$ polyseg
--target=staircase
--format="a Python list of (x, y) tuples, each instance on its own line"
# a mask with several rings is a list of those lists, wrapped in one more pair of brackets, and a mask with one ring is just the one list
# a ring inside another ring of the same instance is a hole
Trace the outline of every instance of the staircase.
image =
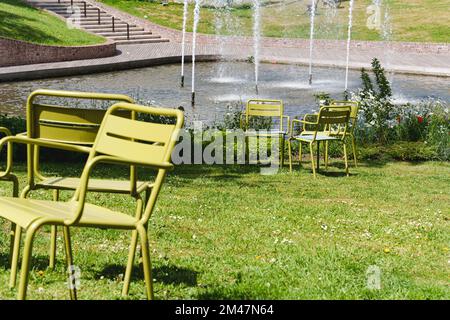
[(36, 7), (50, 11), (74, 22), (74, 17), (79, 16), (79, 26), (87, 31), (104, 37), (112, 40), (118, 44), (134, 44), (153, 43), (168, 42), (169, 40), (162, 37), (134, 24), (122, 20), (84, 1), (54, 0), (27, 0), (28, 3)]

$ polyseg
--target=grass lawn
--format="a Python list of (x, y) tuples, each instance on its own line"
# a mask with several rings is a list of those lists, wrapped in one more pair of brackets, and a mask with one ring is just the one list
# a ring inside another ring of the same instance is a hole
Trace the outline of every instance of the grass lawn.
[[(150, 224), (150, 232), (156, 299), (248, 298), (253, 299), (450, 299), (449, 242), (450, 164), (437, 162), (416, 163), (396, 162), (362, 163), (358, 169), (351, 168), (352, 175), (348, 178), (342, 175), (341, 161), (336, 161), (327, 174), (313, 180), (308, 166), (290, 175), (286, 169), (274, 176), (262, 176), (257, 166), (180, 166), (168, 176)], [(119, 299), (129, 240), (129, 232), (88, 229), (73, 229), (75, 264), (81, 268), (80, 299)], [(36, 239), (29, 291), (29, 299), (67, 299), (62, 241), (58, 241), (58, 263), (56, 271), (47, 270), (48, 258), (49, 230), (43, 229)], [(2, 220), (0, 227), (0, 298), (12, 299), (17, 292), (7, 289), (9, 273), (7, 262), (9, 224)], [(92, 193), (90, 201), (133, 214), (133, 201), (124, 196)], [(381, 290), (367, 289), (366, 272), (371, 265), (381, 268)], [(137, 269), (129, 298), (140, 299), (145, 298), (142, 273)], [(80, 166), (61, 164), (43, 167), (45, 173), (61, 172), (67, 174), (79, 173)], [(127, 171), (105, 167), (95, 173), (102, 177), (116, 177)], [(1, 182), (0, 195), (11, 195), (10, 183)], [(25, 168), (23, 164), (17, 167), (21, 182), (25, 182)], [(50, 191), (37, 191), (33, 196), (50, 198)]]
[[(450, 19), (447, 0), (412, 0), (408, 1), (396, 0), (388, 0), (383, 3), (388, 3), (390, 12), (393, 32), (392, 41), (442, 42), (448, 42), (448, 35), (450, 27)], [(280, 37), (308, 38), (310, 30), (309, 15), (306, 11), (306, 4), (311, 1), (302, 1), (274, 0), (261, 8), (263, 35), (267, 36)], [(234, 9), (228, 14), (223, 10), (218, 10), (210, 8), (202, 8), (198, 32), (214, 34), (250, 35), (252, 31), (252, 9), (247, 7)], [(172, 28), (182, 30), (183, 4), (171, 3), (167, 6), (162, 6), (159, 1), (152, 2), (133, 0), (99, 0), (99, 1), (140, 17), (145, 17), (152, 22)], [(323, 6), (321, 0), (318, 8), (316, 20), (316, 37), (324, 39), (347, 39), (348, 12), (349, 1), (343, 1), (341, 6), (334, 15)], [(381, 40), (381, 32), (367, 29), (367, 20), (370, 16), (365, 12), (373, 0), (355, 0), (353, 38), (359, 40)], [(193, 5), (191, 5), (188, 26), (190, 32), (192, 29), (192, 19)], [(218, 16), (223, 25), (222, 30), (217, 30), (215, 21)], [(381, 17), (384, 19), (384, 8)]]
[(105, 42), (104, 38), (86, 32), (79, 29), (69, 29), (64, 21), (53, 15), (30, 6), (19, 0), (2, 0), (0, 3), (0, 36), (10, 38), (41, 44), (50, 45), (77, 46), (75, 45), (90, 45)]

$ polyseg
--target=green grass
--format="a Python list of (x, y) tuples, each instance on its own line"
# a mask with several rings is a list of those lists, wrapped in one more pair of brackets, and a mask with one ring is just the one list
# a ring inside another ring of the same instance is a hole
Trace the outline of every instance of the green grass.
[[(258, 166), (181, 166), (168, 176), (150, 224), (151, 251), (155, 282), (156, 299), (248, 298), (253, 299), (449, 299), (449, 241), (450, 163), (428, 162), (424, 163), (382, 162), (362, 163), (358, 169), (352, 168), (350, 178), (343, 176), (342, 161), (334, 161), (327, 175), (323, 174), (314, 181), (307, 165), (300, 171), (297, 166), (294, 175), (285, 170), (274, 176), (261, 176)], [(81, 268), (80, 299), (119, 299), (130, 234), (126, 232), (89, 229), (73, 229), (75, 263)], [(58, 241), (58, 262), (56, 271), (47, 270), (48, 259), (49, 231), (45, 228), (36, 238), (34, 261), (29, 288), (29, 299), (67, 299), (62, 241)], [(9, 272), (7, 263), (9, 223), (2, 221), (0, 227), (0, 298), (12, 299), (16, 292), (7, 288)], [(133, 213), (133, 202), (127, 196), (92, 194), (89, 201), (129, 213)], [(369, 290), (366, 285), (366, 270), (373, 264), (381, 268), (381, 290)], [(144, 299), (144, 290), (142, 273), (136, 269), (130, 299)], [(60, 172), (67, 174), (79, 173), (80, 166), (60, 164), (45, 167), (44, 171), (49, 174)], [(97, 176), (116, 178), (127, 171), (106, 167), (96, 172)], [(10, 183), (1, 182), (0, 195), (10, 195)], [(23, 186), (25, 179), (25, 167), (23, 163), (16, 168)], [(34, 192), (35, 197), (50, 198), (50, 191)], [(64, 192), (64, 200), (70, 195)]]
[[(414, 0), (410, 1), (390, 0), (383, 3), (388, 3), (393, 32), (392, 41), (438, 42), (448, 42), (448, 36), (450, 25), (450, 19), (447, 0)], [(279, 37), (308, 38), (310, 30), (309, 16), (306, 12), (306, 1), (268, 1), (270, 4), (261, 8), (262, 22), (262, 33), (266, 36)], [(137, 16), (161, 25), (180, 30), (182, 26), (183, 4), (171, 3), (167, 6), (162, 6), (159, 1), (151, 2), (135, 0), (99, 0), (102, 2)], [(208, 8), (202, 8), (198, 32), (212, 34), (223, 34), (252, 35), (252, 8), (242, 7), (232, 9), (229, 21), (229, 29), (216, 30), (215, 23), (215, 15), (225, 17), (224, 11)], [(321, 0), (316, 18), (316, 37), (323, 39), (346, 39), (347, 35), (348, 11), (349, 1), (343, 1), (335, 16), (328, 16)], [(376, 30), (370, 30), (367, 26), (368, 15), (366, 11), (372, 0), (355, 1), (354, 16), (353, 39), (360, 40), (382, 40), (381, 32)], [(188, 26), (188, 30), (192, 31), (192, 19), (193, 5), (191, 5)], [(381, 16), (384, 16), (384, 8)]]
[(79, 29), (69, 29), (66, 22), (55, 16), (30, 6), (19, 0), (2, 0), (0, 3), (0, 36), (40, 44), (69, 46), (97, 44), (105, 42), (104, 38), (86, 32)]

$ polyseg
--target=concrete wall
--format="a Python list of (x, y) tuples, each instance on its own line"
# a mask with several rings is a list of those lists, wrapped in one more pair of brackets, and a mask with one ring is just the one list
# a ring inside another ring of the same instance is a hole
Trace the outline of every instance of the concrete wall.
[(109, 40), (102, 44), (97, 45), (81, 46), (68, 47), (60, 46), (51, 46), (29, 43), (24, 41), (16, 40), (0, 37), (0, 67), (21, 65), (43, 63), (67, 61), (89, 59), (109, 57), (116, 54), (116, 44)]

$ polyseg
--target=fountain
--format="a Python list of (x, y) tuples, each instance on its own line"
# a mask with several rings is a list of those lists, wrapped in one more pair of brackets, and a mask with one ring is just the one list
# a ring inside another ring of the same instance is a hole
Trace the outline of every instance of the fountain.
[(312, 0), (312, 2), (311, 6), (309, 10), (310, 14), (310, 41), (309, 68), (309, 83), (311, 86), (312, 82), (312, 72), (313, 52), (314, 32), (314, 28), (316, 9), (316, 0)]
[(195, 66), (196, 44), (196, 40), (198, 24), (200, 19), (200, 5), (201, 0), (195, 0), (194, 15), (193, 31), (192, 46), (192, 87), (191, 85), (192, 91), (191, 103), (193, 107), (195, 104)]
[(260, 41), (260, 0), (253, 0), (254, 13), (253, 14), (253, 38), (254, 52), (254, 56), (255, 80), (255, 86), (256, 94), (258, 94), (259, 61)]
[(184, 73), (185, 53), (185, 43), (186, 29), (188, 10), (188, 0), (184, 0), (183, 16), (182, 35), (182, 43), (181, 62), (181, 87), (184, 87)]
[(350, 0), (349, 8), (348, 29), (347, 46), (346, 63), (345, 84), (345, 88), (344, 92), (348, 92), (348, 80), (349, 70), (350, 50), (351, 38), (352, 30), (353, 18), (353, 14), (354, 0)]

